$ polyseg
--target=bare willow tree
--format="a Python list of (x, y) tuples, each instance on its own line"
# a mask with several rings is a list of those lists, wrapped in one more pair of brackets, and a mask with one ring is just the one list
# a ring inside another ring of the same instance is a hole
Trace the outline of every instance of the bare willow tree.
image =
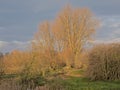
[(53, 28), (54, 34), (55, 34), (57, 39), (62, 42), (64, 46), (61, 47), (64, 47), (63, 51), (67, 49), (68, 52), (67, 53), (71, 52), (73, 56), (72, 60), (74, 65), (75, 64), (77, 59), (81, 52), (83, 48), (87, 41), (91, 40), (93, 38), (91, 38), (94, 33), (96, 29), (96, 27), (98, 23), (98, 22), (93, 15), (89, 9), (84, 8), (78, 9), (80, 8), (76, 9), (71, 8), (73, 7), (68, 6), (66, 7), (60, 12), (55, 20)]
[(32, 42), (33, 50), (33, 54), (35, 54), (36, 58), (37, 56), (36, 60), (40, 59), (38, 60), (41, 61), (41, 65), (40, 65), (41, 67), (39, 68), (42, 68), (42, 72), (45, 73), (46, 70), (51, 69), (55, 69), (56, 67), (56, 58), (55, 60), (56, 56), (56, 52), (54, 46), (55, 48), (53, 33), (51, 31), (51, 24), (47, 21), (42, 23), (41, 22), (39, 29), (39, 31), (35, 34), (33, 44)]
[(87, 41), (91, 40), (92, 37), (96, 29), (97, 24), (98, 22), (89, 9), (84, 8), (80, 8), (74, 9), (70, 6), (67, 6), (59, 13), (54, 21), (50, 23), (44, 23), (40, 25), (40, 28), (38, 32), (36, 33), (35, 38), (34, 37), (36, 43), (34, 43), (34, 46), (38, 46), (36, 47), (41, 48), (41, 52), (44, 48), (44, 50), (48, 49), (46, 50), (50, 51), (50, 56), (52, 53), (53, 59), (54, 55), (51, 51), (55, 51), (60, 53), (61, 52), (64, 54), (62, 55), (66, 57), (68, 62), (65, 63), (69, 66), (73, 65), (74, 68), (77, 62), (75, 61), (78, 60), (81, 53), (83, 49), (83, 48)]

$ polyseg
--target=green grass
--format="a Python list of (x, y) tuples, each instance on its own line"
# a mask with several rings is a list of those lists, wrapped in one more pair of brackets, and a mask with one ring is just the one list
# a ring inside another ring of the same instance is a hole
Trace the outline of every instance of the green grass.
[(5, 79), (14, 78), (18, 76), (17, 74), (5, 74), (0, 76), (1, 79)]
[(50, 84), (51, 90), (120, 90), (120, 81), (115, 81), (117, 82), (113, 81), (109, 82), (111, 81), (104, 82), (106, 81), (91, 81), (87, 79), (83, 78), (75, 77), (71, 77), (71, 78), (63, 80), (64, 79), (58, 78), (51, 81), (50, 80)]
[[(48, 80), (45, 82), (45, 86), (47, 86), (51, 89), (48, 90), (120, 90), (120, 81), (91, 81), (88, 79), (81, 77), (77, 77), (75, 76), (80, 74), (81, 75), (85, 72), (82, 70), (70, 70), (72, 71), (68, 73), (72, 75), (68, 76), (66, 76), (62, 75), (64, 76), (59, 76), (52, 79)], [(18, 75), (12, 74), (10, 75), (6, 75), (2, 76), (2, 78), (6, 79), (13, 78), (14, 78)], [(39, 80), (38, 78), (34, 81), (40, 85), (43, 80), (40, 78)]]

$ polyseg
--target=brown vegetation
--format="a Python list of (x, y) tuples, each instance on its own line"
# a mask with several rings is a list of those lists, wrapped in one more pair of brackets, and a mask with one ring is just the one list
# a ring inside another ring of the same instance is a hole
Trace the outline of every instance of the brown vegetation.
[[(6, 75), (15, 75), (15, 82), (11, 82), (18, 88), (19, 87), (25, 90), (29, 88), (35, 89), (37, 86), (44, 85), (45, 81), (51, 79), (48, 77), (52, 76), (53, 77), (58, 75), (67, 73), (69, 76), (72, 72), (74, 76), (74, 72), (77, 76), (81, 76), (83, 75), (76, 74), (79, 68), (79, 72), (83, 72), (83, 69), (87, 69), (87, 77), (88, 77), (93, 80), (120, 80), (120, 44), (116, 44), (100, 45), (93, 47), (93, 49), (87, 52), (85, 49), (85, 45), (87, 44), (89, 40), (92, 40), (92, 36), (94, 35), (98, 22), (94, 16), (89, 9), (83, 8), (79, 9), (74, 9), (70, 6), (67, 6), (60, 12), (54, 20), (50, 22), (46, 21), (40, 24), (39, 29), (34, 36), (33, 42), (31, 44), (32, 48), (28, 51), (19, 51), (15, 50), (10, 53), (0, 57), (0, 77), (3, 77), (3, 73)], [(16, 85), (15, 84), (17, 80), (18, 84)], [(44, 86), (43, 86), (43, 88), (49, 88)], [(9, 78), (8, 81), (13, 79)], [(21, 89), (14, 89), (16, 90), (20, 90)], [(58, 87), (62, 87), (60, 86), (58, 85)]]
[(90, 51), (89, 56), (89, 63), (87, 71), (88, 77), (93, 80), (120, 80), (120, 44), (118, 43), (114, 44), (105, 44), (96, 46)]

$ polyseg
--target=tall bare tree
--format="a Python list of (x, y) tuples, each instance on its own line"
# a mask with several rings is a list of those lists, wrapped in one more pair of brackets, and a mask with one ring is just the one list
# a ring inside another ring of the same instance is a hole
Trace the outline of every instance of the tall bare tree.
[[(40, 47), (42, 52), (43, 48), (45, 50), (47, 49), (49, 52), (51, 56), (51, 53), (53, 58), (54, 56), (51, 51), (58, 51), (59, 53), (62, 52), (64, 53), (65, 52), (64, 56), (66, 55), (69, 63), (70, 59), (71, 59), (72, 62), (68, 64), (71, 66), (71, 63), (75, 68), (76, 60), (78, 60), (80, 54), (83, 49), (83, 48), (87, 41), (91, 39), (96, 29), (98, 22), (89, 9), (85, 8), (79, 8), (75, 9), (70, 6), (67, 6), (59, 13), (53, 22), (49, 23), (44, 23), (40, 25), (40, 28), (38, 32), (36, 33), (35, 37), (35, 41), (37, 44), (39, 49)], [(42, 49), (41, 47), (42, 45)]]
[(58, 41), (62, 41), (63, 44), (64, 42), (64, 47), (63, 51), (67, 49), (72, 53), (73, 57), (74, 65), (77, 58), (78, 60), (78, 57), (87, 41), (90, 40), (94, 33), (96, 29), (98, 22), (89, 9), (85, 8), (77, 9), (73, 9), (72, 7), (68, 6), (66, 7), (60, 12), (55, 20), (53, 28), (54, 33), (58, 39)]

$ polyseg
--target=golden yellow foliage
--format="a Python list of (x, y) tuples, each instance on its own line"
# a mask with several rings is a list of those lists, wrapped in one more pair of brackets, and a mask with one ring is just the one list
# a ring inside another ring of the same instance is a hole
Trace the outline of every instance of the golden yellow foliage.
[(44, 76), (46, 72), (58, 69), (59, 68), (66, 66), (71, 67), (75, 67), (79, 65), (81, 59), (79, 59), (84, 46), (88, 40), (90, 40), (95, 31), (97, 25), (97, 21), (89, 9), (83, 8), (80, 9), (80, 8), (75, 9), (70, 6), (67, 6), (59, 13), (55, 19), (51, 22), (46, 21), (40, 24), (39, 29), (36, 33), (34, 37), (34, 39), (32, 43), (32, 50), (28, 52), (29, 51), (23, 51), (25, 52), (19, 51), (14, 51), (4, 57), (5, 68), (5, 72), (8, 73), (19, 73), (25, 70), (25, 68), (29, 69), (30, 71), (30, 73), (42, 73), (43, 75)]
[(66, 63), (68, 66), (72, 66), (75, 67), (76, 61), (81, 53), (85, 44), (86, 44), (89, 39), (90, 41), (96, 29), (98, 22), (93, 15), (89, 9), (83, 8), (79, 9), (74, 9), (70, 6), (67, 6), (62, 10), (52, 22), (44, 22), (40, 24), (40, 27), (37, 33), (35, 34), (34, 39), (35, 41), (33, 45), (35, 51), (35, 48), (37, 48), (37, 50), (44, 51), (44, 53), (47, 53), (47, 57), (51, 58), (51, 60), (54, 60), (55, 55), (56, 51), (58, 53), (63, 52), (63, 56), (62, 56), (65, 61), (66, 59)]

